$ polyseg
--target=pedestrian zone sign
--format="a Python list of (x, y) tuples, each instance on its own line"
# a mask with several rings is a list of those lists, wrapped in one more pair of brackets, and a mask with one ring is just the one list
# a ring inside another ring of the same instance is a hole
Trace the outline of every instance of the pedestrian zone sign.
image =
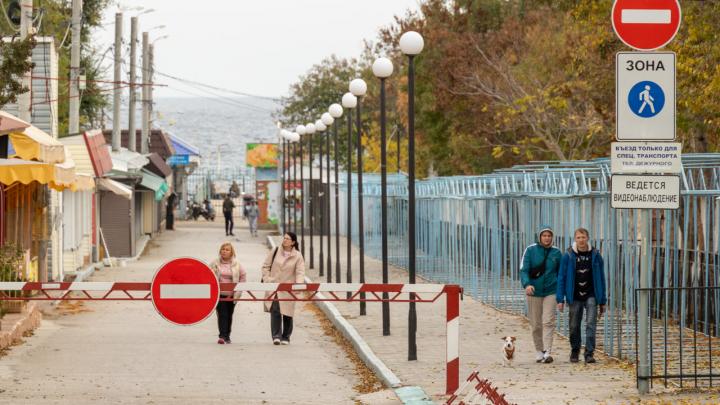
[(611, 207), (617, 209), (678, 209), (680, 200), (680, 177), (675, 175), (612, 175), (611, 180)]
[(669, 52), (662, 53), (646, 52), (619, 52), (616, 56), (616, 138), (620, 141), (670, 141), (676, 138), (676, 110), (675, 53)]

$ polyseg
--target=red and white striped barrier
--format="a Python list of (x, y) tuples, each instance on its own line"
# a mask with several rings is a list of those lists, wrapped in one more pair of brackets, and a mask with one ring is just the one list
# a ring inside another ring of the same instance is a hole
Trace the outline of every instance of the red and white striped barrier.
[[(463, 288), (457, 285), (427, 284), (379, 284), (357, 283), (272, 283), (246, 282), (244, 283), (219, 283), (220, 291), (229, 292), (233, 291), (246, 293), (239, 297), (224, 297), (220, 300), (249, 301), (295, 301), (364, 302), (402, 302), (433, 303), (444, 294), (446, 298), (446, 392), (449, 396), (459, 388), (459, 303)], [(0, 301), (5, 300), (117, 300), (150, 301), (152, 297), (151, 283), (139, 282), (67, 282), (51, 283), (29, 282), (0, 282)], [(9, 295), (9, 291), (22, 291), (21, 296)], [(383, 293), (388, 293), (388, 299), (382, 299)], [(164, 284), (166, 288), (174, 285)], [(189, 298), (184, 296), (176, 299)], [(187, 284), (176, 284), (182, 286)]]

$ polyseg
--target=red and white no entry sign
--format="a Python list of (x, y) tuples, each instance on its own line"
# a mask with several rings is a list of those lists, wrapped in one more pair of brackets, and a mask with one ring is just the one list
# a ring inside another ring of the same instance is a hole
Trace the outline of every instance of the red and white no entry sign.
[(634, 49), (644, 51), (654, 50), (663, 47), (671, 41), (678, 31), (681, 19), (681, 8), (678, 0), (615, 0), (612, 11), (612, 21), (614, 30), (623, 43)]
[(191, 258), (180, 258), (169, 261), (156, 272), (151, 284), (151, 299), (158, 313), (170, 322), (181, 325), (191, 325), (199, 322), (208, 317), (216, 306), (219, 298), (219, 284), (214, 273), (204, 262)]

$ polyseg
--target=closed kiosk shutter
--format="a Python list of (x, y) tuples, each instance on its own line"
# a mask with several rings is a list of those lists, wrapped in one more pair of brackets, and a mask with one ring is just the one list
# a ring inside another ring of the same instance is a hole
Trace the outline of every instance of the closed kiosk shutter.
[(134, 223), (132, 201), (128, 200), (109, 191), (102, 191), (100, 194), (100, 225), (107, 244), (108, 252), (105, 254), (115, 257), (128, 257), (134, 255), (133, 240)]

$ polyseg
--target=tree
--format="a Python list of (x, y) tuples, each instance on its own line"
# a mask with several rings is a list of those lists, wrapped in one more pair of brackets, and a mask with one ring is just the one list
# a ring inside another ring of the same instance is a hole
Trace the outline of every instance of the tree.
[(0, 41), (0, 109), (7, 104), (15, 103), (17, 100), (17, 96), (29, 90), (27, 87), (23, 87), (22, 82), (22, 77), (34, 67), (30, 59), (35, 42), (34, 37), (30, 36), (23, 40), (15, 40), (7, 42)]

